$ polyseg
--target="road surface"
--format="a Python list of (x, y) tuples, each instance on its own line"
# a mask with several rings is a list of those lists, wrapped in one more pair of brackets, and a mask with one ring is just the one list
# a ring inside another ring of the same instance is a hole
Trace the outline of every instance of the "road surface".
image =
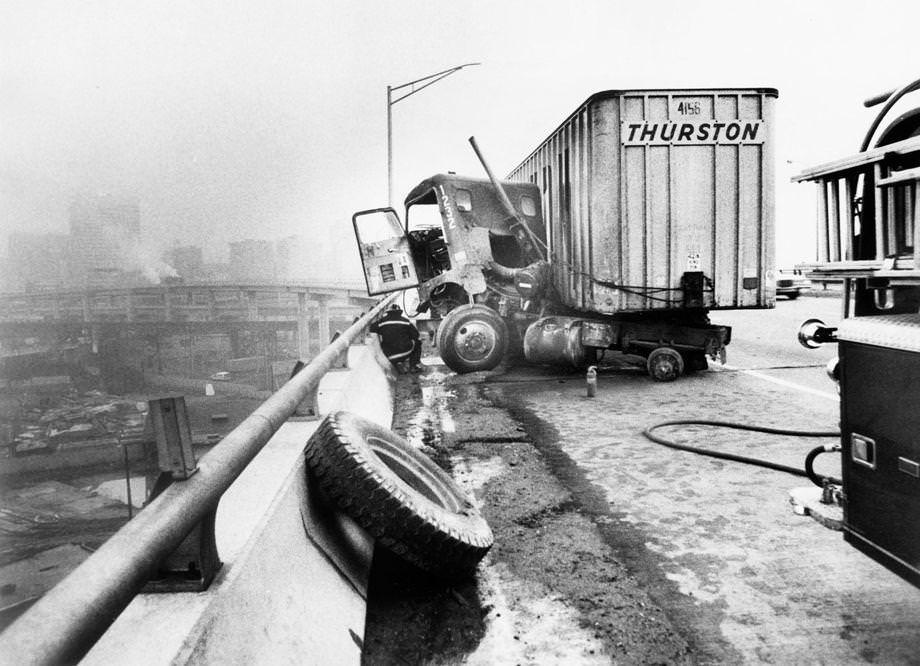
[[(727, 364), (668, 383), (654, 383), (639, 369), (617, 368), (601, 371), (596, 398), (586, 398), (584, 376), (523, 367), (497, 373), (458, 377), (433, 364), (422, 378), (418, 403), (403, 402), (403, 410), (416, 411), (408, 431), (416, 430), (478, 497), (496, 534), (496, 545), (482, 566), (476, 583), (451, 589), (411, 587), (418, 583), (387, 583), (402, 609), (370, 600), (367, 663), (408, 661), (490, 663), (500, 654), (504, 663), (918, 663), (920, 656), (920, 592), (844, 542), (841, 534), (791, 510), (789, 490), (811, 484), (801, 477), (664, 448), (643, 437), (643, 429), (669, 419), (715, 419), (801, 430), (834, 431), (840, 417), (835, 385), (825, 375), (824, 365), (837, 351), (831, 346), (808, 352), (795, 341), (799, 323), (812, 316), (836, 323), (840, 301), (828, 297), (777, 302), (776, 310), (712, 313), (712, 321), (734, 326)], [(691, 426), (661, 432), (675, 440), (801, 467), (808, 449), (826, 441)], [(422, 650), (394, 655), (379, 646), (398, 637), (379, 630), (380, 616), (389, 613), (398, 621), (404, 645), (416, 637)], [(818, 471), (839, 476), (839, 460), (821, 459)]]
[[(548, 387), (531, 384), (516, 398), (529, 412), (551, 424), (558, 434), (556, 444), (583, 471), (587, 481), (603, 490), (615, 525), (612, 545), (648, 584), (649, 592), (705, 661), (763, 663), (906, 663), (920, 658), (920, 592), (843, 542), (841, 535), (790, 511), (788, 491), (809, 482), (789, 475), (661, 448), (643, 438), (640, 430), (660, 421), (674, 419), (720, 419), (783, 428), (824, 431), (838, 428), (839, 408), (835, 388), (822, 367), (836, 352), (833, 345), (812, 352), (799, 346), (794, 337), (800, 322), (814, 315), (832, 324), (839, 316), (839, 301), (827, 297), (778, 302), (776, 310), (712, 313), (713, 321), (734, 326), (728, 366), (666, 384), (653, 383), (639, 373), (601, 376), (597, 399), (588, 401), (577, 381)], [(697, 427), (671, 429), (674, 439), (799, 466), (815, 441)]]

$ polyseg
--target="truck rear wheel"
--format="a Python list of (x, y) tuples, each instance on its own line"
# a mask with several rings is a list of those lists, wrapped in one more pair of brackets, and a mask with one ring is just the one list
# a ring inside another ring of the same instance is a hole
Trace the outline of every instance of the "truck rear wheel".
[(649, 355), (647, 361), (647, 369), (649, 374), (655, 381), (668, 382), (676, 380), (684, 371), (684, 362), (682, 356), (675, 349), (668, 347), (660, 347), (653, 350)]
[(448, 367), (460, 374), (494, 369), (501, 361), (507, 349), (509, 336), (506, 324), (496, 312), (487, 306), (475, 304), (461, 306), (452, 310), (441, 322), (437, 335), (437, 345), (442, 359)]

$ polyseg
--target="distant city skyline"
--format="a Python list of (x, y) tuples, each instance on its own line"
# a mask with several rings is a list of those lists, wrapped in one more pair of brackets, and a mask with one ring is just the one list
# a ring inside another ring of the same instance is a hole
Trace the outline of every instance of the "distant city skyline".
[(68, 206), (68, 233), (16, 232), (9, 234), (2, 253), (3, 269), (0, 273), (0, 293), (77, 288), (95, 288), (157, 284), (164, 280), (261, 282), (310, 281), (332, 282), (340, 279), (331, 268), (335, 261), (328, 252), (328, 239), (288, 235), (277, 239), (241, 238), (228, 241), (224, 253), (226, 260), (208, 260), (204, 246), (174, 241), (163, 249), (142, 242), (142, 215), (137, 198), (106, 195), (94, 197), (83, 193)]

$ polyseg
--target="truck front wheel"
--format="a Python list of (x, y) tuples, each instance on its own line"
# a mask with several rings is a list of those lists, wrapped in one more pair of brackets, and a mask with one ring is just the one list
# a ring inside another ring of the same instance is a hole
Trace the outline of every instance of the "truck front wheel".
[(493, 369), (500, 363), (507, 349), (509, 334), (505, 323), (497, 312), (484, 305), (475, 304), (460, 306), (450, 311), (440, 324), (437, 335), (437, 344), (441, 358), (449, 368), (460, 374)]

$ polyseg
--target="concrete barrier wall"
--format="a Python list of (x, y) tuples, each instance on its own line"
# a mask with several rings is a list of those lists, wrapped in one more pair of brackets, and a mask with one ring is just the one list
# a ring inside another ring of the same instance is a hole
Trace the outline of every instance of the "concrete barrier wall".
[[(90, 664), (130, 663), (135, 664), (238, 663), (243, 664), (309, 663), (360, 664), (366, 606), (367, 584), (373, 548), (373, 539), (344, 515), (328, 510), (316, 497), (305, 471), (302, 450), (319, 421), (291, 420), (283, 426), (222, 498), (217, 515), (217, 543), (223, 566), (209, 589), (199, 593), (141, 594), (134, 600), (81, 663)], [(389, 427), (393, 418), (392, 370), (372, 335), (367, 344), (348, 353), (352, 366), (346, 374), (321, 383), (321, 409), (348, 409)]]
[(392, 365), (383, 353), (375, 336), (370, 336), (366, 345), (353, 345), (349, 350), (347, 370), (334, 370), (328, 373), (320, 384), (317, 397), (317, 404), (320, 414), (326, 414), (335, 410), (343, 410), (352, 412), (379, 423), (383, 423), (389, 427), (392, 421), (393, 406), (393, 396), (392, 387), (395, 377)]

